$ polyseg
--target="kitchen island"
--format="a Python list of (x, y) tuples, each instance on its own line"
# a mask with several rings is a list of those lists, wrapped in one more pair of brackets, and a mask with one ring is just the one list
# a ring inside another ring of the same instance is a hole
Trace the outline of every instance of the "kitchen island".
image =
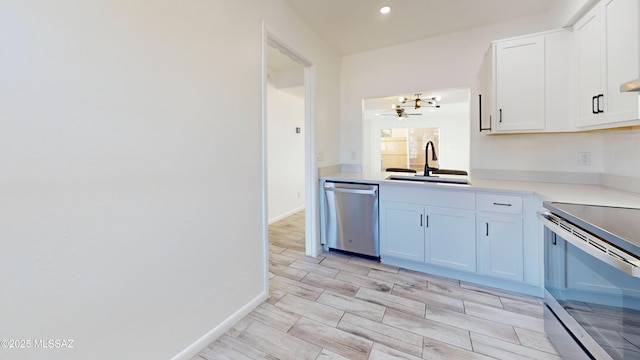
[(384, 263), (502, 289), (542, 297), (544, 290), (543, 246), (544, 229), (535, 216), (542, 208), (542, 202), (547, 200), (563, 202), (640, 208), (640, 194), (633, 193), (596, 185), (493, 180), (469, 178), (470, 185), (397, 180), (387, 180), (391, 173), (350, 173), (345, 172), (322, 176), (321, 181), (327, 180), (378, 184), (380, 191), (380, 260)]

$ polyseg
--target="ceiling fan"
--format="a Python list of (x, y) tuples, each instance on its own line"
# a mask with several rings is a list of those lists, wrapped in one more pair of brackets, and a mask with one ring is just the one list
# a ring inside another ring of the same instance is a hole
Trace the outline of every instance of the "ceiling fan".
[[(440, 108), (440, 106), (436, 103), (442, 99), (439, 95), (425, 98), (420, 98), (422, 94), (417, 92), (415, 95), (415, 99), (409, 99), (402, 96), (398, 98), (401, 104), (406, 104), (408, 102), (412, 102), (415, 104), (412, 106), (403, 106), (406, 107), (412, 107), (417, 110), (421, 107), (429, 107)], [(394, 110), (402, 105), (396, 105), (395, 104), (391, 106)]]

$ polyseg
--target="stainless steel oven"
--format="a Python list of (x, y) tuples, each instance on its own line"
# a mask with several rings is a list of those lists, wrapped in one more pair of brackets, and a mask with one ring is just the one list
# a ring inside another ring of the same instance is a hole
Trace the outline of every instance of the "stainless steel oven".
[(544, 246), (545, 250), (545, 330), (560, 353), (567, 359), (640, 359), (640, 209), (550, 202), (544, 202), (544, 212), (539, 213), (539, 218), (545, 226)]

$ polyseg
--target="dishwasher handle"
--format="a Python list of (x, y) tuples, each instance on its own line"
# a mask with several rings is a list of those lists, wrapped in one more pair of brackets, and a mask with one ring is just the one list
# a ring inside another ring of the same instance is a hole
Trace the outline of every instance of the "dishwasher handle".
[(364, 195), (375, 195), (377, 191), (378, 190), (374, 188), (369, 190), (365, 190), (348, 188), (343, 188), (329, 187), (325, 186), (325, 191), (346, 193)]

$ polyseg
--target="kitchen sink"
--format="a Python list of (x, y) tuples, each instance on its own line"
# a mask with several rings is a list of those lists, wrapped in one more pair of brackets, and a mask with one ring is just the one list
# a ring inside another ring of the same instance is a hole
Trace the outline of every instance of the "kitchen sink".
[(466, 177), (455, 176), (451, 177), (441, 176), (433, 176), (411, 175), (392, 175), (386, 178), (388, 180), (415, 181), (419, 182), (440, 183), (470, 185), (470, 183)]

